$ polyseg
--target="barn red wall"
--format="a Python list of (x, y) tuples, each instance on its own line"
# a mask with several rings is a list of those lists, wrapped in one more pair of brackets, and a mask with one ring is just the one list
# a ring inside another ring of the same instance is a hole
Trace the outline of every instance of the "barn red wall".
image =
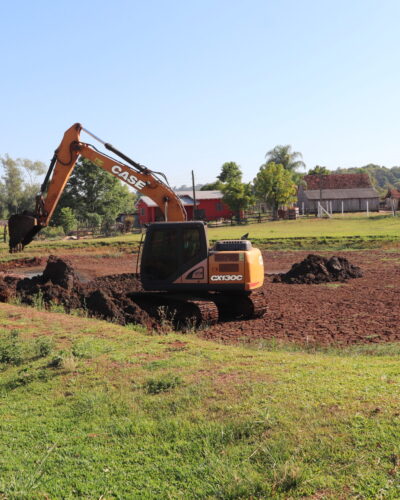
[[(205, 210), (205, 219), (210, 220), (221, 218), (229, 218), (232, 216), (232, 212), (227, 205), (223, 204), (222, 199), (213, 199), (209, 200), (198, 200), (198, 205), (197, 210)], [(217, 210), (219, 204), (222, 210)]]
[[(232, 218), (232, 212), (227, 205), (224, 204), (221, 199), (213, 199), (209, 200), (198, 200), (197, 210), (204, 210), (206, 220), (212, 220), (220, 218)], [(141, 225), (155, 221), (157, 217), (157, 207), (148, 207), (141, 199), (137, 205), (139, 216), (139, 222)], [(189, 221), (192, 217), (193, 211), (193, 207), (187, 206), (186, 208)], [(221, 207), (221, 211), (217, 209)]]

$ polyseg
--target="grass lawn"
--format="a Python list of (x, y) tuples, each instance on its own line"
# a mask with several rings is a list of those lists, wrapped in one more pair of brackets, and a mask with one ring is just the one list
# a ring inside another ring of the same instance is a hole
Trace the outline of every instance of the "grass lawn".
[[(400, 243), (400, 218), (389, 215), (374, 214), (367, 218), (364, 213), (356, 215), (336, 216), (331, 219), (322, 219), (312, 218), (289, 221), (278, 221), (256, 224), (217, 228), (208, 228), (208, 234), (211, 242), (221, 239), (232, 239), (239, 238), (249, 231), (249, 238), (256, 244), (263, 248), (292, 249), (314, 249), (371, 248)], [(8, 254), (8, 246), (0, 242), (0, 260), (7, 260), (12, 258), (48, 255), (50, 253), (66, 254), (72, 252), (106, 254), (111, 251), (132, 251), (132, 248), (137, 248), (141, 238), (141, 234), (131, 234), (107, 238), (72, 240), (55, 240), (35, 241), (25, 248), (23, 253), (12, 255)]]
[(238, 226), (219, 228), (209, 228), (209, 234), (211, 239), (236, 238), (249, 231), (251, 238), (259, 239), (270, 238), (288, 238), (327, 237), (370, 236), (400, 236), (400, 218), (387, 215), (374, 215), (370, 217), (363, 215), (345, 216), (335, 216), (331, 219), (307, 218), (295, 220), (279, 221), (270, 222), (259, 224), (253, 224), (246, 226)]
[(99, 321), (1, 304), (0, 311), (0, 498), (30, 499), (117, 498), (159, 499), (338, 498), (400, 498), (400, 472), (399, 345), (361, 347), (342, 351), (310, 352), (269, 343), (250, 346), (226, 346), (199, 339), (194, 334), (157, 336)]

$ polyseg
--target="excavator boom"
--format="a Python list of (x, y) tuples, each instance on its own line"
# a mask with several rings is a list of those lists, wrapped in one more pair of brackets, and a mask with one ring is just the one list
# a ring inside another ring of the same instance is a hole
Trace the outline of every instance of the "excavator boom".
[[(37, 197), (34, 213), (24, 213), (11, 216), (9, 220), (9, 240), (10, 252), (16, 252), (23, 249), (43, 227), (47, 226), (52, 216), (77, 161), (80, 156), (89, 160), (100, 168), (104, 169), (141, 193), (151, 198), (157, 204), (164, 216), (165, 220), (180, 221), (187, 220), (186, 212), (180, 199), (167, 184), (158, 177), (156, 173), (135, 162), (108, 143), (102, 141), (85, 129), (77, 122), (65, 132), (63, 139), (55, 152), (40, 193)], [(106, 148), (119, 156), (129, 164), (129, 166), (99, 151), (89, 144), (81, 142), (80, 135), (82, 130), (101, 142)]]

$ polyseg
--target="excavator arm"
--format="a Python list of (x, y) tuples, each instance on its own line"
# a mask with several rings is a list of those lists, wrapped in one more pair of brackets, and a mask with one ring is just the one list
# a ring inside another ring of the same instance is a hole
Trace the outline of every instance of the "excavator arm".
[[(36, 199), (36, 207), (34, 213), (15, 214), (9, 218), (9, 237), (10, 253), (22, 250), (42, 228), (48, 225), (77, 161), (80, 156), (89, 160), (100, 168), (104, 169), (141, 193), (149, 197), (158, 205), (166, 220), (171, 221), (183, 221), (187, 220), (186, 212), (180, 199), (165, 182), (160, 179), (156, 173), (137, 163), (119, 151), (110, 144), (103, 141), (83, 128), (81, 124), (76, 123), (65, 132), (63, 139), (56, 150), (40, 192)], [(84, 131), (103, 144), (105, 148), (117, 155), (127, 162), (129, 166), (99, 151), (91, 145), (80, 141), (80, 131)]]

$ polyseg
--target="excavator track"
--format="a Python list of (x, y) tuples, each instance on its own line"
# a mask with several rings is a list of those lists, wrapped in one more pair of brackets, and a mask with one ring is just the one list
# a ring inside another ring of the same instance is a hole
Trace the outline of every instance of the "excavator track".
[(156, 318), (158, 321), (172, 324), (176, 329), (185, 329), (207, 325), (211, 325), (217, 323), (219, 318), (218, 308), (214, 302), (205, 297), (191, 296), (187, 294), (173, 294), (162, 292), (136, 292), (129, 294), (129, 298), (136, 303), (151, 316)]
[(265, 296), (262, 292), (260, 293), (245, 295), (240, 294), (234, 295), (216, 294), (214, 300), (218, 307), (220, 320), (224, 321), (247, 320), (262, 317), (266, 312)]
[(210, 326), (219, 322), (245, 320), (262, 317), (266, 313), (265, 297), (263, 293), (244, 295), (240, 294), (234, 295), (229, 295), (214, 293), (207, 293), (200, 296), (180, 293), (148, 292), (129, 293), (129, 298), (136, 303), (150, 315), (159, 321), (171, 324), (178, 329), (185, 329), (203, 326)]

